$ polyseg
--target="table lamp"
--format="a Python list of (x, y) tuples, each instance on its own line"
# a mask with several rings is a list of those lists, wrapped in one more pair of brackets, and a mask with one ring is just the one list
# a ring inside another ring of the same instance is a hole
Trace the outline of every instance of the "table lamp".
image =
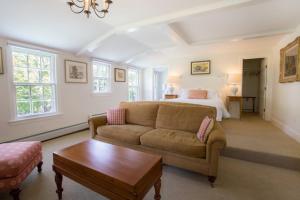
[(228, 74), (228, 84), (231, 85), (231, 94), (234, 96), (236, 96), (238, 92), (238, 85), (242, 84), (241, 83), (241, 74), (237, 74), (237, 73), (235, 74)]

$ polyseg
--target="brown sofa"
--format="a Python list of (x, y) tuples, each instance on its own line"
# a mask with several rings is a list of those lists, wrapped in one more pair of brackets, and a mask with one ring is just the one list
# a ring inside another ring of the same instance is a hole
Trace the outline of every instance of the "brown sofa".
[(142, 151), (156, 153), (163, 156), (163, 163), (201, 173), (208, 176), (211, 183), (215, 181), (217, 174), (220, 151), (225, 147), (226, 143), (225, 136), (219, 124), (217, 122), (209, 136), (207, 143), (202, 143), (197, 139), (196, 134), (202, 121), (205, 116), (216, 117), (216, 108), (191, 104), (164, 102), (122, 102), (119, 106), (126, 109), (126, 125), (107, 125), (107, 121), (106, 116), (96, 116), (89, 119), (90, 130), (92, 138), (113, 144), (125, 146), (134, 149)]

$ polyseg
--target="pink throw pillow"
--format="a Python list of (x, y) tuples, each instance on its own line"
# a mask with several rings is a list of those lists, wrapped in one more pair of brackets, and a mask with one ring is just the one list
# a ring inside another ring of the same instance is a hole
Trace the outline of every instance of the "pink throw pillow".
[(206, 90), (189, 90), (188, 93), (188, 98), (191, 99), (207, 99), (208, 93), (208, 91)]
[(127, 111), (123, 108), (117, 108), (113, 109), (109, 109), (107, 113), (107, 120), (109, 125), (124, 125), (125, 123), (125, 111)]
[(214, 126), (214, 122), (213, 118), (209, 118), (207, 115), (203, 120), (200, 126), (199, 130), (197, 134), (197, 137), (201, 142), (206, 143), (208, 139), (208, 137)]

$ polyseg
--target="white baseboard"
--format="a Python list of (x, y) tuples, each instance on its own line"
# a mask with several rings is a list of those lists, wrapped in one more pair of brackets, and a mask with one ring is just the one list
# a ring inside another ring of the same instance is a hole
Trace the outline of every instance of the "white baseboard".
[(300, 132), (292, 128), (288, 125), (284, 123), (276, 117), (274, 116), (272, 116), (272, 118), (271, 123), (282, 130), (284, 132), (291, 137), (296, 140), (300, 143)]
[(78, 124), (62, 128), (50, 131), (49, 131), (35, 135), (24, 138), (21, 138), (13, 141), (43, 141), (48, 140), (62, 136), (75, 132), (87, 129), (88, 127), (88, 123), (81, 123), (79, 124)]

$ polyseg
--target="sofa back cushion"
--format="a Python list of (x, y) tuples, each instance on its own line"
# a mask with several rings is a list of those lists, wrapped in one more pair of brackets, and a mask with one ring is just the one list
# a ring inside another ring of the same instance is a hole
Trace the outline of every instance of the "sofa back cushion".
[(181, 103), (160, 103), (157, 116), (156, 124), (156, 128), (160, 128), (185, 131), (197, 133), (202, 122), (205, 117), (208, 116), (215, 119), (216, 115), (216, 109), (213, 107)]
[(157, 102), (149, 102), (143, 101), (145, 102), (121, 102), (120, 104), (120, 108), (125, 108), (126, 110), (126, 123), (129, 124), (133, 124), (151, 127), (155, 127), (156, 120), (158, 107), (159, 106)]

